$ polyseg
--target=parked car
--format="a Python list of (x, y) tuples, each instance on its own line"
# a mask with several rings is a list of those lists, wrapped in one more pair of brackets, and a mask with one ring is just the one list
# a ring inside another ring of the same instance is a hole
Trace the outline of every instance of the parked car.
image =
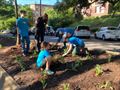
[(29, 31), (29, 35), (35, 35), (36, 29), (36, 27), (34, 26), (32, 27), (31, 27)]
[(50, 36), (55, 35), (55, 32), (52, 26), (47, 26), (47, 29), (45, 33), (47, 35), (52, 35)]
[(70, 27), (67, 27), (63, 28), (58, 28), (56, 31), (56, 36), (60, 36), (58, 35), (65, 32), (68, 32), (73, 35), (74, 35), (74, 29)]
[(100, 30), (95, 33), (95, 38), (99, 38), (103, 40), (110, 39), (117, 40), (120, 36), (119, 37), (120, 33), (120, 30), (116, 27), (111, 26), (107, 27), (102, 27), (99, 29)]
[(77, 26), (75, 30), (74, 35), (78, 37), (83, 37), (90, 38), (91, 34), (89, 26)]
[(6, 30), (5, 30), (1, 33), (4, 34), (10, 34), (12, 32), (8, 29)]

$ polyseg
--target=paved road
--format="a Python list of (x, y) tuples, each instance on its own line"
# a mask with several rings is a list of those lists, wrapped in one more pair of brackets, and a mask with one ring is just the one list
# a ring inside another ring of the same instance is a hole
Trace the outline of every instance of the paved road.
[[(100, 49), (109, 50), (120, 49), (120, 41), (105, 41), (99, 40), (92, 38), (90, 39), (84, 39), (85, 41), (86, 47), (88, 47), (90, 49), (96, 49), (96, 48)], [(45, 36), (45, 41), (52, 42), (56, 42), (58, 38), (53, 36)], [(33, 36), (30, 37), (33, 39)]]

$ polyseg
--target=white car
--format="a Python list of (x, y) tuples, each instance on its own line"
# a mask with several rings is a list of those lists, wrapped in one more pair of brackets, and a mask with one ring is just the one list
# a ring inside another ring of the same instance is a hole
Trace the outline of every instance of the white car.
[(6, 34), (10, 34), (11, 32), (11, 31), (7, 29), (8, 30), (5, 30), (1, 33)]
[(95, 37), (98, 38), (99, 38), (103, 40), (110, 39), (117, 40), (118, 39), (120, 34), (120, 30), (116, 27), (111, 26), (109, 27), (101, 27), (100, 30), (95, 33)]
[(90, 29), (88, 26), (77, 26), (77, 28), (75, 30), (74, 35), (78, 37), (85, 37), (90, 38), (91, 34)]

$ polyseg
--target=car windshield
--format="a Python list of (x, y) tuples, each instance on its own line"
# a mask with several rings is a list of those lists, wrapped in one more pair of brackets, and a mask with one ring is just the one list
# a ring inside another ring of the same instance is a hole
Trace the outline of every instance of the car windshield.
[(108, 30), (116, 30), (118, 28), (113, 27), (109, 27)]
[(89, 27), (87, 26), (78, 26), (79, 31), (81, 29), (89, 29)]

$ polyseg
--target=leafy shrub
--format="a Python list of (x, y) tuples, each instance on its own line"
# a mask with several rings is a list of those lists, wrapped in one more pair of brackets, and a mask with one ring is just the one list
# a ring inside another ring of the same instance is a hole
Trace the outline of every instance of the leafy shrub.
[(8, 29), (12, 30), (12, 29), (15, 25), (16, 20), (13, 16), (13, 18), (6, 19), (4, 20), (0, 20), (0, 30), (4, 30)]
[(63, 27), (67, 27), (75, 21), (69, 17), (58, 17), (60, 18), (56, 18), (50, 19), (49, 23), (51, 24), (49, 25), (56, 27), (54, 28)]
[(98, 28), (94, 28), (90, 30), (92, 31), (90, 32), (94, 33), (98, 31), (100, 29)]
[[(82, 20), (78, 22), (79, 21), (77, 21), (70, 25), (70, 26), (75, 27), (79, 25), (87, 25), (91, 27), (91, 28), (95, 28), (95, 29), (99, 27), (106, 26), (118, 26), (118, 25), (120, 21), (120, 15), (119, 15), (112, 17), (109, 15), (105, 15), (107, 16), (97, 17), (89, 17)], [(93, 29), (93, 31), (94, 31), (94, 30)]]

